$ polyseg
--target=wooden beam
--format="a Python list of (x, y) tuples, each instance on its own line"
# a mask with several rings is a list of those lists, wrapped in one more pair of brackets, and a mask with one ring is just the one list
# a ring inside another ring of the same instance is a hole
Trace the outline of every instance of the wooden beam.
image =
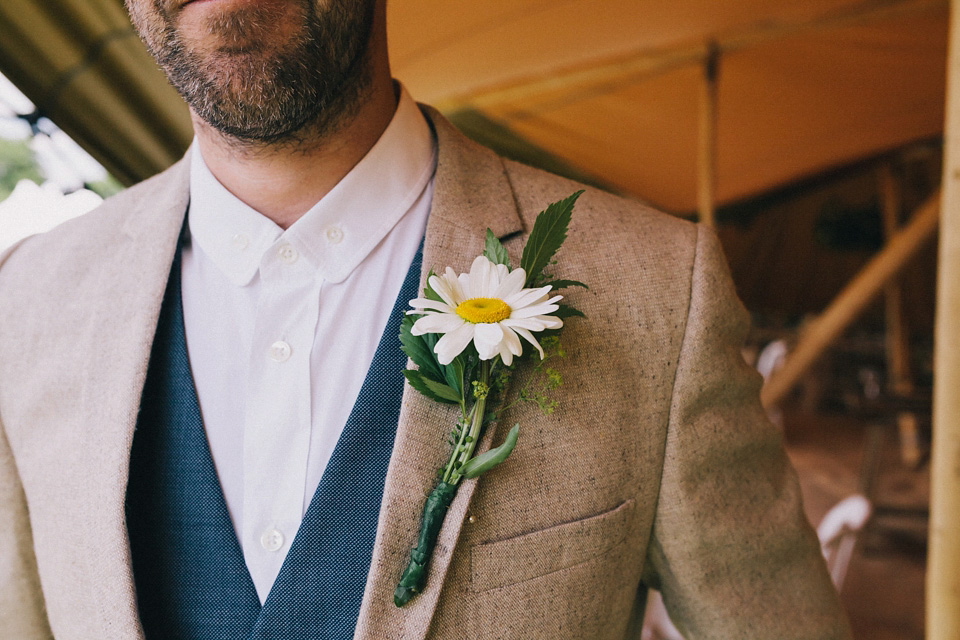
[(711, 227), (715, 227), (715, 209), (717, 150), (717, 130), (719, 51), (716, 45), (711, 45), (709, 55), (704, 59), (699, 108), (698, 173), (697, 194), (699, 221)]
[[(887, 360), (887, 379), (888, 387), (895, 395), (902, 396), (910, 395), (913, 388), (910, 370), (910, 355), (909, 332), (903, 306), (903, 293), (901, 279), (895, 278), (889, 281), (884, 289), (885, 303), (885, 337)], [(900, 185), (890, 162), (884, 162), (880, 168), (878, 177), (885, 236), (888, 242), (896, 235), (900, 226), (900, 210), (901, 192)]]
[(960, 0), (951, 0), (951, 17), (947, 74), (947, 94), (944, 153), (942, 216), (938, 262), (938, 275), (935, 338), (933, 426), (931, 482), (931, 502), (926, 591), (926, 637), (931, 640), (945, 638), (960, 638), (960, 392), (960, 282)]
[(939, 190), (920, 206), (908, 224), (878, 253), (867, 264), (841, 292), (824, 312), (801, 334), (798, 344), (788, 356), (783, 367), (773, 374), (761, 390), (761, 399), (765, 407), (773, 406), (782, 399), (824, 352), (852, 323), (883, 288), (930, 239), (937, 227), (939, 220), (940, 194)]

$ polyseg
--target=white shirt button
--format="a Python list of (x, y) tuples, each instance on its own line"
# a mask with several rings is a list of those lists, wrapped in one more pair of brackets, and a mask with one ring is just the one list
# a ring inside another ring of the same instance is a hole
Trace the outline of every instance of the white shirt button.
[(292, 348), (286, 341), (277, 341), (272, 344), (268, 350), (268, 358), (277, 362), (283, 362), (289, 359), (292, 353)]
[(338, 244), (343, 240), (344, 234), (341, 228), (336, 226), (326, 228), (325, 232), (325, 236), (327, 241), (332, 244)]
[(236, 250), (241, 251), (245, 250), (249, 245), (249, 239), (246, 235), (242, 234), (235, 234), (231, 240), (233, 246)]
[(287, 264), (292, 264), (297, 261), (299, 255), (296, 249), (290, 245), (287, 244), (280, 247), (278, 253), (281, 260)]
[(268, 551), (275, 552), (281, 549), (284, 543), (284, 537), (282, 532), (275, 528), (271, 528), (263, 533), (260, 539), (261, 546)]

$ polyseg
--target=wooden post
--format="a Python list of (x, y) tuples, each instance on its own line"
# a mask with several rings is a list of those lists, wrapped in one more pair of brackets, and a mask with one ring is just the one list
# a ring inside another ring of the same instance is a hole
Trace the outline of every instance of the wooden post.
[(780, 401), (832, 343), (859, 315), (890, 279), (895, 276), (924, 245), (937, 228), (939, 217), (940, 195), (939, 190), (923, 203), (906, 226), (879, 252), (841, 292), (830, 305), (801, 335), (798, 343), (792, 352), (788, 355), (783, 367), (773, 374), (761, 390), (761, 399), (765, 407), (769, 407)]
[(717, 150), (716, 140), (717, 126), (717, 86), (719, 66), (719, 51), (715, 43), (709, 47), (703, 63), (703, 80), (701, 87), (699, 118), (698, 171), (697, 193), (699, 221), (709, 226), (715, 227), (716, 162)]
[(951, 0), (951, 17), (948, 61), (946, 119), (945, 123), (942, 213), (939, 251), (935, 343), (932, 461), (931, 477), (931, 507), (928, 562), (927, 566), (926, 637), (931, 640), (960, 637), (960, 329), (960, 195), (960, 0)]
[[(885, 302), (885, 331), (888, 377), (888, 387), (893, 394), (899, 396), (907, 396), (913, 391), (910, 370), (910, 355), (909, 332), (903, 308), (903, 294), (901, 280), (896, 278), (888, 282), (884, 290)], [(887, 242), (894, 238), (900, 227), (900, 186), (890, 162), (885, 162), (881, 167), (879, 173), (879, 186), (885, 236)]]

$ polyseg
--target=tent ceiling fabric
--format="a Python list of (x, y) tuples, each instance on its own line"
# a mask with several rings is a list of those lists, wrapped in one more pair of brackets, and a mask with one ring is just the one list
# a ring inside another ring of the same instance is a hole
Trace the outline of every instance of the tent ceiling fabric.
[(472, 107), (561, 159), (617, 188), (677, 213), (695, 210), (699, 99), (704, 60), (711, 42), (721, 49), (717, 117), (717, 199), (727, 203), (843, 163), (937, 135), (942, 131), (948, 10), (946, 1), (738, 0), (677, 0), (671, 3), (634, 0), (498, 0), (449, 2), (438, 15), (431, 0), (389, 0), (393, 70), (415, 96), (449, 111)]
[[(393, 70), (415, 97), (452, 113), (470, 110), (493, 122), (500, 137), (506, 128), (587, 175), (674, 212), (695, 209), (699, 100), (703, 61), (712, 43), (720, 49), (717, 125), (717, 197), (723, 204), (840, 164), (942, 134), (948, 4), (945, 0), (672, 0), (487, 0), (481, 3), (464, 0), (388, 0), (388, 16)], [(133, 33), (119, 0), (5, 0), (0, 5), (0, 69), (47, 114), (125, 182), (144, 178), (171, 163), (190, 141), (186, 110)]]
[(28, 96), (42, 114), (52, 119), (123, 182), (130, 183), (146, 178), (169, 165), (182, 154), (192, 135), (186, 107), (167, 82), (135, 34), (120, 0), (1, 0), (0, 5), (0, 70)]

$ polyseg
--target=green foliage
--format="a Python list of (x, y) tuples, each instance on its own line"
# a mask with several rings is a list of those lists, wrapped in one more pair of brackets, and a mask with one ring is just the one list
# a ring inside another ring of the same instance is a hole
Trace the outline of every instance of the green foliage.
[(90, 190), (96, 193), (105, 199), (120, 192), (124, 187), (118, 180), (111, 175), (108, 174), (104, 180), (97, 181), (86, 185)]
[(476, 477), (493, 468), (505, 460), (510, 454), (514, 448), (518, 438), (519, 424), (515, 424), (511, 429), (506, 438), (503, 444), (472, 458), (462, 465), (459, 471), (460, 475), (468, 479)]
[(529, 402), (535, 404), (544, 415), (551, 415), (560, 404), (552, 398), (552, 392), (559, 388), (563, 383), (562, 375), (558, 370), (546, 365), (548, 361), (554, 358), (564, 358), (566, 354), (558, 336), (554, 334), (542, 338), (539, 342), (544, 350), (544, 358), (536, 363), (517, 394), (517, 399), (502, 408), (501, 412), (519, 402)]
[(437, 274), (431, 269), (428, 274), (424, 291), (424, 297), (427, 299), (439, 302), (444, 302), (441, 296), (435, 292), (429, 283), (430, 279)]
[(553, 289), (557, 290), (574, 286), (589, 289), (587, 285), (579, 281), (573, 280), (557, 279), (559, 280), (552, 280), (541, 283), (541, 286), (552, 286)]
[(0, 201), (6, 199), (12, 192), (18, 182), (23, 179), (28, 179), (40, 184), (44, 183), (44, 178), (39, 171), (32, 151), (29, 146), (27, 141), (0, 139)]
[(436, 381), (442, 381), (444, 377), (436, 358), (432, 351), (425, 343), (422, 336), (414, 336), (411, 331), (415, 318), (406, 314), (403, 319), (399, 336), (402, 350), (416, 365), (422, 374)]
[(486, 236), (484, 256), (494, 264), (502, 264), (510, 268), (510, 261), (508, 253), (499, 240), (493, 233), (489, 227), (486, 231)]
[(405, 370), (403, 373), (413, 388), (429, 398), (442, 403), (453, 404), (459, 404), (461, 400), (460, 395), (453, 389), (447, 385), (431, 379), (417, 370)]
[(525, 270), (527, 278), (525, 286), (530, 286), (538, 281), (544, 268), (549, 264), (554, 255), (565, 240), (574, 205), (583, 192), (581, 190), (562, 200), (551, 204), (537, 216), (533, 228), (525, 246), (521, 260), (521, 267)]

